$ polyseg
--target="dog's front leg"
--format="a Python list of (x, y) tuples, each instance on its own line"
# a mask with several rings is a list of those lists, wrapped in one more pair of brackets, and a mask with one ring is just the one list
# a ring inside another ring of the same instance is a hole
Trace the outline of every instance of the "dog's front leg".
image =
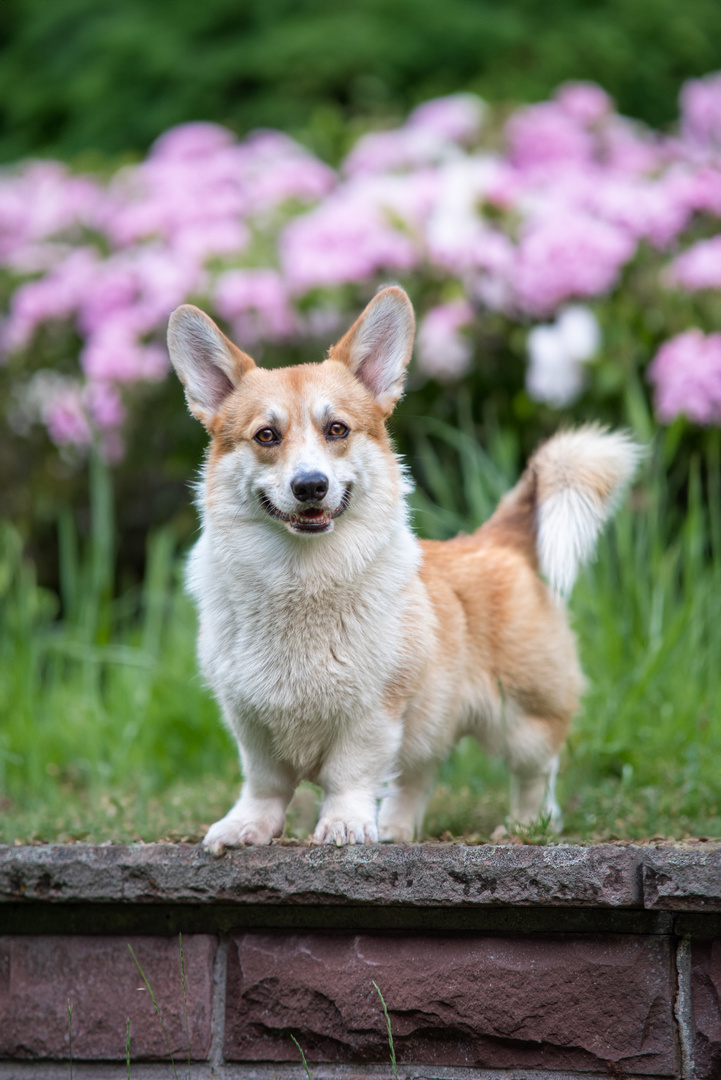
[(377, 800), (384, 781), (392, 771), (400, 741), (400, 724), (384, 717), (383, 724), (373, 723), (373, 737), (357, 741), (347, 738), (340, 740), (326, 759), (318, 778), (325, 792), (318, 824), (314, 833), (314, 842), (342, 845), (351, 844), (374, 843), (378, 841)]
[(348, 790), (327, 793), (322, 806), (320, 818), (313, 837), (314, 842), (340, 845), (349, 844), (374, 843), (378, 841), (377, 815), (377, 799), (375, 787), (367, 788), (358, 787)]
[(285, 821), (285, 811), (294, 791), (296, 779), (287, 768), (275, 761), (264, 747), (241, 745), (240, 750), (244, 779), (240, 797), (228, 814), (210, 827), (203, 841), (204, 846), (216, 854), (222, 854), (226, 848), (248, 845), (266, 845), (282, 834)]

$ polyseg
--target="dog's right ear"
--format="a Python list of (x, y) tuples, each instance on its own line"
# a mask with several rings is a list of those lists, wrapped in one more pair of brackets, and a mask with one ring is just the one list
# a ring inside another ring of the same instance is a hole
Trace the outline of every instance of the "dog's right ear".
[(182, 305), (171, 313), (168, 329), (168, 349), (172, 364), (185, 389), (185, 394), (190, 412), (208, 429), (228, 394), (238, 385), (243, 375), (256, 366), (252, 358), (240, 350), (224, 335), (211, 318), (193, 305)]

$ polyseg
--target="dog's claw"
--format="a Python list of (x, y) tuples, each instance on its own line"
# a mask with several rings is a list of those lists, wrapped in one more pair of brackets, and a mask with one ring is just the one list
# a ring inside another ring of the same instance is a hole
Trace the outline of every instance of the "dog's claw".
[(378, 831), (375, 822), (365, 822), (355, 821), (347, 822), (340, 819), (321, 818), (313, 835), (313, 842), (319, 844), (333, 844), (339, 847), (346, 845), (373, 843), (378, 842)]

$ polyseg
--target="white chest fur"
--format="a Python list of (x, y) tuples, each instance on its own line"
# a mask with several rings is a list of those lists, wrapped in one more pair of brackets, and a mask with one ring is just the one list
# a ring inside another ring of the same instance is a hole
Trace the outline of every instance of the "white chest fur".
[(239, 536), (208, 526), (192, 554), (189, 569), (189, 585), (200, 609), (199, 657), (203, 671), (222, 704), (226, 721), (238, 737), (259, 724), (268, 732), (276, 754), (302, 775), (313, 775), (329, 745), (342, 736), (348, 725), (358, 725), (382, 711), (384, 694), (397, 671), (404, 628), (404, 591), (418, 564), (418, 547), (401, 515), (382, 545), (350, 576), (346, 566), (354, 551), (344, 550), (348, 535), (329, 536), (323, 552), (315, 539), (291, 559), (283, 557), (288, 545), (284, 536), (279, 544), (267, 527), (238, 526)]

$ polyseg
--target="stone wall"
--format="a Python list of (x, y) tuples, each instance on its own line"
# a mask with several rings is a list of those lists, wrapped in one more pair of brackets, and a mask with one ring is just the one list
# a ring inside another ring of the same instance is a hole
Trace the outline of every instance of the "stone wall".
[[(386, 998), (401, 1077), (536, 1080), (655, 1077), (712, 1080), (721, 1076), (721, 849), (701, 842), (687, 846), (473, 847), (438, 844), (334, 849), (284, 845), (239, 851), (218, 859), (190, 846), (87, 847), (82, 845), (0, 848), (0, 1079), (70, 1077), (68, 1003), (72, 1006), (73, 1076), (80, 1078), (126, 1077), (126, 1023), (130, 1022), (131, 1075), (138, 1080), (172, 1076), (167, 1042), (179, 1072), (195, 1079), (305, 1077), (292, 1034), (303, 1047), (315, 1080), (391, 1076), (385, 1015), (374, 982)], [(128, 945), (148, 978), (164, 1022), (164, 1031)], [(181, 931), (187, 1002), (187, 1030), (178, 935)]]

